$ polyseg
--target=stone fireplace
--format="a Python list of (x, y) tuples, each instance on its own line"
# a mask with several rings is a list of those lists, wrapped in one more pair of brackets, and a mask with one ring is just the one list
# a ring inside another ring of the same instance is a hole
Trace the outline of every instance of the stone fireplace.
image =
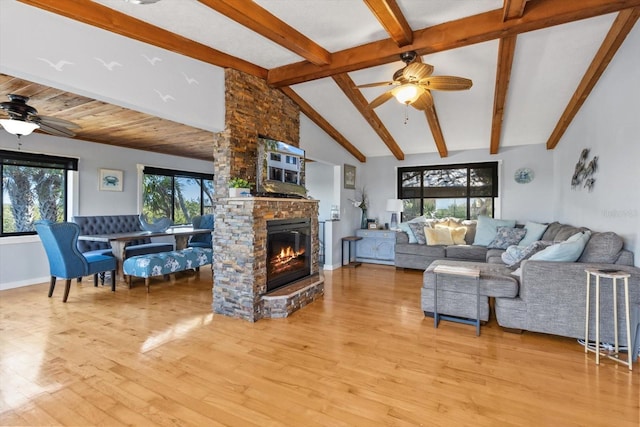
[[(227, 68), (225, 75), (226, 130), (214, 135), (215, 225), (213, 235), (213, 312), (254, 322), (262, 318), (285, 317), (324, 294), (324, 279), (319, 275), (318, 200), (260, 197), (229, 198), (227, 183), (231, 177), (241, 177), (255, 183), (258, 157), (258, 135), (263, 135), (295, 145), (299, 145), (299, 107), (280, 91), (269, 87), (264, 80)], [(281, 276), (275, 283), (274, 290), (268, 289), (269, 261), (273, 254), (268, 245), (268, 225), (279, 225), (284, 220), (296, 223), (307, 221), (308, 233), (303, 256), (295, 263), (303, 262), (306, 266), (305, 274), (298, 273)]]

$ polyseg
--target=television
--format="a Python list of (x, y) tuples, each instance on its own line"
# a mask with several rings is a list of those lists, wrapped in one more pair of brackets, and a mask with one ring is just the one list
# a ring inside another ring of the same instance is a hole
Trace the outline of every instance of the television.
[(258, 136), (258, 154), (256, 184), (256, 196), (306, 198), (305, 177), (305, 151), (290, 144), (263, 136)]

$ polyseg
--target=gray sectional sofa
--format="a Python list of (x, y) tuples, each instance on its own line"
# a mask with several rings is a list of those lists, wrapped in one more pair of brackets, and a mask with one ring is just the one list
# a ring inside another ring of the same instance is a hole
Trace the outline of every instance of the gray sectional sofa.
[[(623, 248), (623, 239), (613, 232), (592, 232), (580, 257), (574, 262), (558, 262), (527, 259), (521, 262), (519, 270), (506, 266), (502, 260), (503, 249), (489, 249), (472, 245), (463, 245), (455, 250), (451, 246), (433, 247), (408, 242), (407, 234), (400, 231), (397, 235), (396, 258), (402, 268), (417, 268), (425, 271), (422, 292), (422, 308), (426, 315), (433, 311), (434, 268), (440, 264), (478, 267), (481, 272), (481, 320), (487, 320), (489, 316), (489, 298), (494, 298), (496, 319), (499, 325), (505, 328), (545, 333), (576, 338), (585, 338), (586, 268), (614, 269), (629, 272), (629, 295), (632, 319), (632, 338), (640, 333), (637, 329), (640, 322), (640, 268), (633, 266), (633, 253)], [(449, 315), (470, 318), (475, 318), (475, 292), (467, 291), (473, 283), (469, 280), (467, 289), (460, 292), (460, 284), (466, 280), (456, 276), (439, 277), (438, 294), (438, 311)], [(601, 341), (614, 342), (612, 289), (610, 279), (603, 279), (601, 286)], [(540, 240), (558, 243), (585, 229), (555, 222), (549, 225)], [(617, 306), (619, 317), (624, 313), (624, 288), (619, 279), (617, 293)], [(618, 321), (620, 341), (626, 344), (627, 340), (623, 321)], [(590, 339), (595, 337), (595, 318), (591, 315)], [(593, 311), (595, 303), (592, 295), (591, 302)], [(472, 255), (459, 256), (465, 252)]]

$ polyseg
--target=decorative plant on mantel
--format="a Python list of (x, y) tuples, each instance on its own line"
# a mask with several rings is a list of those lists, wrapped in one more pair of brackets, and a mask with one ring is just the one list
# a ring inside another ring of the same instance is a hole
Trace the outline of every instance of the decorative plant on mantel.
[(246, 196), (250, 195), (250, 189), (252, 188), (252, 184), (250, 182), (243, 178), (236, 177), (232, 177), (228, 182), (229, 192), (229, 197), (237, 197)]

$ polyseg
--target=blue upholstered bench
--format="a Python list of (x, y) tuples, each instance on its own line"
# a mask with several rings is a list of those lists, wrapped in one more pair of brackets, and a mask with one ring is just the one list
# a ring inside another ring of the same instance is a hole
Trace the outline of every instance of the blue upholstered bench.
[(124, 275), (128, 275), (129, 288), (132, 283), (132, 276), (145, 278), (145, 284), (149, 293), (149, 278), (153, 276), (164, 276), (168, 278), (169, 274), (190, 269), (199, 270), (199, 267), (212, 263), (212, 249), (206, 248), (193, 247), (179, 250), (130, 257), (124, 261), (123, 266)]

